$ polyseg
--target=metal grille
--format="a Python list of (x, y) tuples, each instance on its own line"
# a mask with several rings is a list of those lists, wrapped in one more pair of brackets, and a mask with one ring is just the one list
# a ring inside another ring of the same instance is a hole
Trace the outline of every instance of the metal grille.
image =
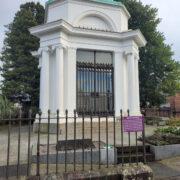
[[(89, 51), (87, 54), (89, 54), (87, 59), (89, 59), (83, 62), (82, 57), (78, 56), (80, 60), (77, 59), (77, 106), (78, 114), (81, 115), (83, 111), (86, 115), (91, 114), (96, 115), (100, 114), (104, 115), (105, 114), (109, 114), (113, 115), (114, 108), (114, 104), (113, 75), (113, 66), (111, 62), (112, 62), (112, 54), (110, 53), (99, 52), (93, 51), (90, 55)], [(106, 63), (102, 63), (103, 57), (105, 62)], [(85, 54), (83, 51), (83, 55), (85, 59)], [(94, 59), (90, 59), (90, 57), (92, 58)]]

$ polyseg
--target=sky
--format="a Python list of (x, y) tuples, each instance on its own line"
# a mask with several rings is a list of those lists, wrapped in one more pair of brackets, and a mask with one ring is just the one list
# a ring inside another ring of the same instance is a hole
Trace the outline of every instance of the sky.
[[(158, 8), (159, 12), (158, 11), (158, 15), (162, 20), (158, 28), (158, 30), (164, 33), (166, 39), (166, 43), (173, 46), (172, 47), (172, 48), (175, 54), (173, 59), (180, 61), (180, 12), (179, 8), (180, 6), (180, 0), (173, 0), (169, 1), (161, 0), (140, 0), (145, 4), (150, 4), (154, 7)], [(5, 36), (5, 32), (6, 28), (4, 28), (4, 25), (6, 25), (12, 22), (14, 16), (17, 11), (18, 11), (20, 4), (30, 1), (39, 1), (44, 5), (47, 0), (1, 0), (0, 5), (0, 52), (3, 46), (3, 41)]]

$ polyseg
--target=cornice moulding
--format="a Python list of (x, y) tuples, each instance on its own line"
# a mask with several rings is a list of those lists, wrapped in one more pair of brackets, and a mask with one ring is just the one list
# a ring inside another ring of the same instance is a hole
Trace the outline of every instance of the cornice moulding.
[(73, 36), (90, 37), (98, 38), (110, 39), (118, 41), (130, 40), (134, 40), (139, 47), (143, 47), (145, 46), (147, 42), (143, 35), (139, 29), (135, 30), (130, 30), (123, 32), (114, 32), (97, 30), (93, 29), (89, 29), (74, 27), (65, 21), (63, 20), (59, 20), (57, 21), (56, 21), (37, 26), (29, 29), (30, 33), (35, 36), (40, 38), (42, 36), (54, 31), (61, 31)]

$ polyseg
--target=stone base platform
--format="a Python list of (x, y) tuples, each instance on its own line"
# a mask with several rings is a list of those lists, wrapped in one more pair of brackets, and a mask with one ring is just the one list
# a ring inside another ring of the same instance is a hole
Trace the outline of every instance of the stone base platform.
[[(47, 160), (47, 145), (40, 145), (40, 156), (39, 158), (40, 164), (46, 164)], [(109, 149), (108, 150), (108, 163), (111, 164), (117, 163), (117, 149), (111, 148)], [(51, 144), (49, 147), (50, 151), (49, 156), (49, 164), (56, 164), (56, 145)], [(100, 164), (105, 165), (107, 162), (107, 151), (105, 147), (104, 149), (104, 143), (101, 142), (100, 153)], [(94, 146), (96, 147), (92, 149), (92, 163), (95, 164), (99, 164), (99, 148), (97, 148), (98, 144), (97, 143), (93, 143), (97, 145)], [(84, 152), (84, 164), (90, 164), (91, 162), (91, 150), (89, 149), (85, 149)], [(68, 150), (66, 155), (67, 155), (66, 163), (69, 164), (73, 164), (74, 162), (74, 150)], [(76, 152), (75, 157), (76, 155), (76, 163), (78, 164), (82, 164), (83, 162), (82, 158), (83, 154), (83, 153), (82, 149), (77, 149)], [(58, 164), (64, 164), (65, 162), (65, 151), (58, 151)], [(35, 146), (33, 146), (32, 151), (32, 158), (31, 162), (33, 163), (37, 163), (37, 147)]]
[[(57, 132), (57, 120), (55, 119), (51, 119), (53, 120), (50, 120), (49, 128), (49, 132), (52, 134), (56, 134)], [(47, 119), (42, 119), (40, 127), (40, 132), (43, 133), (47, 133), (48, 131), (48, 124)], [(67, 122), (68, 132), (68, 134), (74, 132), (74, 120), (73, 118), (69, 118)], [(65, 132), (66, 120), (67, 119), (63, 119), (65, 118), (59, 120), (59, 133), (61, 134)], [(85, 118), (84, 121), (84, 132), (90, 132), (91, 124), (91, 119), (89, 118)], [(76, 121), (76, 130), (77, 132), (82, 131), (82, 118), (77, 118)], [(108, 120), (108, 132), (113, 131), (114, 119), (111, 117), (109, 117)], [(97, 118), (93, 118), (93, 122), (92, 120), (93, 125), (92, 129), (98, 131), (98, 127), (99, 123), (98, 124), (99, 119)], [(37, 118), (35, 122), (34, 121), (33, 130), (36, 134), (37, 133), (39, 128), (39, 122)], [(101, 129), (104, 130), (105, 130), (106, 122), (106, 118), (102, 117), (101, 119), (100, 117)], [(120, 119), (118, 118), (116, 118), (116, 127), (120, 126)]]

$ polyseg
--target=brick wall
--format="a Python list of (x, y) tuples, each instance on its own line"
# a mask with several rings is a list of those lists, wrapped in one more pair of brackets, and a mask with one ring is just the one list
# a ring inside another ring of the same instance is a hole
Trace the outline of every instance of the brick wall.
[(180, 111), (180, 93), (178, 93), (174, 96), (168, 97), (167, 100), (170, 104), (171, 109), (174, 109), (176, 111)]

